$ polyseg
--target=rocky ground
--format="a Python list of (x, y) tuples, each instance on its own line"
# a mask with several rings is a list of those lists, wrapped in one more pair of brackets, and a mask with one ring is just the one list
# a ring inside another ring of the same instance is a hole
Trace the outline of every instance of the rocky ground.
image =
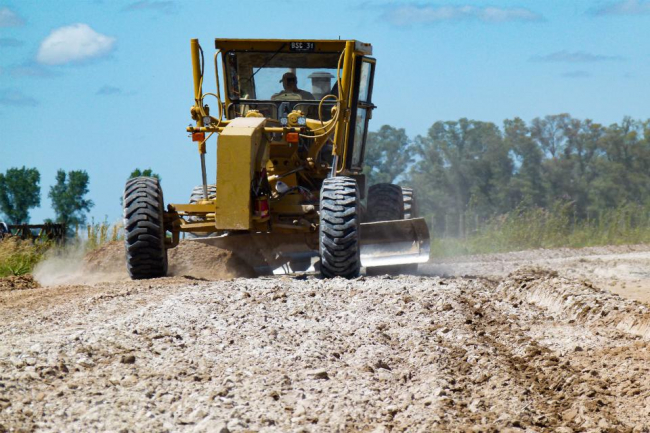
[(577, 249), (568, 248), (514, 252), (510, 253), (463, 257), (439, 260), (420, 268), (424, 273), (432, 275), (451, 276), (483, 276), (493, 278), (502, 278), (521, 267), (530, 266), (543, 267), (555, 270), (564, 276), (581, 281), (588, 281), (597, 287), (610, 290), (623, 296), (645, 302), (650, 302), (650, 245), (625, 245), (621, 246), (594, 247)]
[[(264, 278), (234, 278), (246, 269), (226, 256), (210, 277), (191, 267), (178, 268), (173, 277), (132, 283), (112, 267), (111, 251), (88, 259), (67, 281), (53, 270), (52, 278), (0, 291), (0, 431), (314, 431), (365, 431), (370, 432), (429, 431), (650, 431), (650, 308), (634, 293), (624, 293), (631, 283), (622, 277), (640, 266), (649, 247), (630, 247), (631, 251), (611, 249), (520, 253), (463, 259), (423, 266), (423, 276), (320, 280), (311, 276)], [(634, 274), (634, 284), (643, 284), (644, 275)], [(626, 296), (610, 292), (612, 287)]]

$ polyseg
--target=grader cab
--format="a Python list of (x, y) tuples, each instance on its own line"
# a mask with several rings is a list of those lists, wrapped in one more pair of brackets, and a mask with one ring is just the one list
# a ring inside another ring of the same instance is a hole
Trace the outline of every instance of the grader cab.
[[(371, 45), (353, 40), (264, 40), (216, 39), (213, 65), (216, 83), (215, 92), (203, 93), (206, 66), (204, 52), (197, 39), (192, 39), (191, 49), (194, 83), (194, 104), (191, 109), (192, 124), (186, 129), (197, 144), (201, 162), (202, 184), (194, 188), (188, 204), (164, 204), (161, 186), (156, 178), (140, 177), (128, 180), (124, 194), (125, 241), (128, 272), (135, 279), (164, 276), (167, 272), (167, 249), (177, 246), (182, 232), (196, 241), (231, 250), (262, 274), (317, 270), (325, 277), (357, 277), (363, 267), (382, 272), (411, 272), (429, 258), (429, 233), (424, 220), (417, 217), (417, 206), (411, 189), (391, 184), (377, 184), (367, 188), (363, 168), (368, 124), (373, 111), (372, 95), (375, 66)], [(206, 171), (205, 158), (208, 140), (216, 133), (216, 175), (209, 179)], [(207, 98), (215, 98), (211, 108)]]

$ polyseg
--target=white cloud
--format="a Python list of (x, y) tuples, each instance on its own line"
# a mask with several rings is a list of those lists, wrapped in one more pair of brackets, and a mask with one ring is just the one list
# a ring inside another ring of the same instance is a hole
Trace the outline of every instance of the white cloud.
[(74, 24), (53, 30), (42, 42), (39, 48), (36, 58), (38, 62), (49, 65), (59, 65), (69, 63), (77, 63), (89, 59), (101, 57), (108, 54), (113, 50), (116, 39), (102, 34), (98, 33), (86, 24)]
[(0, 8), (0, 27), (13, 27), (22, 26), (24, 23), (24, 19), (19, 16), (8, 8), (4, 7), (5, 8)]
[(9, 70), (12, 76), (17, 77), (42, 78), (50, 78), (58, 75), (57, 73), (46, 67), (31, 61), (18, 65), (12, 66)]
[(409, 4), (388, 9), (382, 16), (382, 18), (397, 26), (408, 26), (414, 24), (433, 24), (446, 21), (477, 20), (490, 23), (497, 23), (517, 21), (539, 21), (544, 20), (542, 16), (528, 9), (522, 8), (508, 8), (464, 6), (433, 6)]
[(632, 0), (624, 0), (608, 4), (599, 8), (592, 10), (592, 14), (597, 15), (641, 15), (650, 14), (650, 1)]
[(535, 56), (531, 57), (530, 61), (543, 62), (574, 63), (590, 63), (608, 61), (619, 61), (624, 59), (619, 56), (611, 56), (594, 54), (583, 51), (571, 52), (564, 50), (560, 51), (543, 56)]
[(172, 1), (156, 1), (142, 0), (130, 4), (126, 6), (122, 9), (123, 12), (142, 11), (146, 11), (146, 10), (168, 14), (173, 13), (176, 9), (176, 4)]
[(591, 76), (592, 75), (588, 72), (583, 70), (575, 70), (577, 71), (573, 71), (567, 72), (562, 74), (562, 77), (569, 78), (586, 78)]
[(96, 93), (98, 95), (118, 95), (122, 93), (121, 89), (117, 87), (109, 85), (105, 85), (99, 89)]
[(478, 11), (477, 15), (481, 20), (489, 22), (527, 21), (538, 21), (542, 20), (542, 16), (527, 9), (521, 8), (515, 8), (505, 9), (493, 7), (486, 7)]
[(0, 92), (0, 105), (18, 107), (25, 106), (34, 107), (39, 104), (38, 101), (31, 97), (26, 95), (20, 91), (15, 89), (5, 89)]

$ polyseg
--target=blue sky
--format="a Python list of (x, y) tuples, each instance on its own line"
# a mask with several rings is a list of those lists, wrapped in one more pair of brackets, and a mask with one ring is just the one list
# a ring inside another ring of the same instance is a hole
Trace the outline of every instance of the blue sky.
[[(96, 203), (90, 214), (96, 220), (116, 221), (121, 215), (119, 200), (126, 177), (135, 168), (152, 168), (162, 176), (166, 202), (186, 202), (193, 186), (200, 183), (199, 157), (184, 128), (190, 123), (189, 109), (193, 102), (189, 39), (197, 36), (208, 53), (213, 53), (214, 37), (313, 39), (346, 37), (372, 43), (377, 61), (374, 101), (377, 106), (370, 129), (378, 129), (383, 123), (405, 128), (409, 135), (425, 134), (432, 122), (466, 117), (500, 124), (506, 118), (520, 117), (525, 120), (562, 112), (608, 124), (620, 121), (624, 115), (647, 120), (650, 80), (650, 0), (600, 1), (596, 0), (391, 2), (357, 1), (216, 1), (116, 0), (58, 1), (0, 0), (0, 173), (13, 166), (37, 167), (41, 173), (41, 208), (32, 210), (32, 223), (54, 216), (47, 195), (57, 169), (85, 169), (90, 175), (90, 198)], [(215, 140), (208, 145), (208, 173), (214, 178)], [(212, 91), (215, 85), (210, 80), (203, 90)]]

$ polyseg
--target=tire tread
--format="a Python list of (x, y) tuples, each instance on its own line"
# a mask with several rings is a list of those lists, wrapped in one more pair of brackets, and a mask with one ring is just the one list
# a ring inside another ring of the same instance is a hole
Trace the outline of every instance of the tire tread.
[(127, 180), (123, 199), (124, 205), (123, 213), (125, 232), (125, 244), (127, 269), (132, 279), (145, 279), (166, 276), (168, 267), (167, 252), (165, 246), (165, 234), (163, 218), (164, 212), (162, 191), (158, 179), (151, 177), (137, 177)]
[(355, 180), (348, 177), (341, 176), (325, 179), (321, 190), (320, 217), (320, 242), (321, 262), (320, 271), (323, 276), (327, 278), (337, 277), (352, 278), (359, 276), (361, 267), (359, 238), (360, 234), (360, 217), (359, 190)]

